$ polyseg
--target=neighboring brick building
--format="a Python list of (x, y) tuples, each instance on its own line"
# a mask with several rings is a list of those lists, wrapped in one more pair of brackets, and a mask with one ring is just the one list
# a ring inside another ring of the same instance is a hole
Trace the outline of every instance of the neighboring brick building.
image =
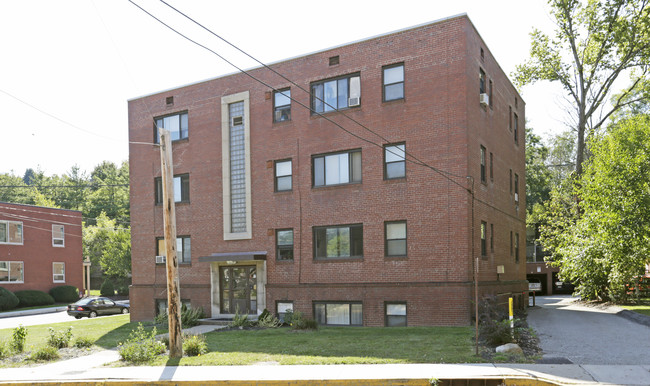
[(76, 286), (81, 292), (83, 287), (82, 230), (82, 215), (79, 211), (0, 202), (0, 286), (13, 292), (21, 290), (37, 290), (48, 292), (51, 288), (62, 285)]
[(525, 292), (525, 184), (524, 103), (465, 14), (273, 64), (269, 66), (295, 84), (262, 67), (248, 73), (273, 88), (238, 73), (130, 100), (129, 113), (133, 278), (131, 300), (133, 320), (151, 319), (166, 303), (166, 275), (162, 255), (163, 215), (160, 203), (160, 148), (142, 143), (157, 141), (156, 125), (172, 131), (181, 299), (193, 306), (202, 306), (212, 318), (229, 317), (237, 311), (258, 314), (265, 308), (280, 314), (290, 307), (329, 325), (467, 325), (473, 314), (473, 268), (478, 260), (481, 294), (514, 295), (519, 305)]

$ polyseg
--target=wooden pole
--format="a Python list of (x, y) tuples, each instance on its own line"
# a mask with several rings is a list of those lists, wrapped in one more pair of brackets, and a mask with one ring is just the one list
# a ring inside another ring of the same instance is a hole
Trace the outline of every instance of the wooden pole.
[(159, 128), (160, 138), (161, 160), (162, 184), (164, 212), (163, 214), (164, 230), (164, 235), (166, 250), (167, 292), (168, 308), (169, 338), (169, 358), (182, 358), (182, 343), (181, 320), (180, 297), (179, 289), (178, 264), (176, 246), (176, 230), (175, 207), (173, 180), (173, 172), (172, 151), (169, 131)]

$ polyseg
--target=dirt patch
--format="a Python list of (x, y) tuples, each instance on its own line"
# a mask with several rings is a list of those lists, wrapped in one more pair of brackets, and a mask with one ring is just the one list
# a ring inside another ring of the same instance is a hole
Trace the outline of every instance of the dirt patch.
[(26, 350), (25, 352), (7, 357), (2, 360), (3, 367), (33, 367), (55, 362), (72, 359), (92, 354), (99, 351), (103, 350), (102, 348), (95, 346), (88, 348), (75, 348), (77, 347), (63, 348), (58, 350), (60, 357), (52, 361), (33, 361), (28, 359), (33, 350)]

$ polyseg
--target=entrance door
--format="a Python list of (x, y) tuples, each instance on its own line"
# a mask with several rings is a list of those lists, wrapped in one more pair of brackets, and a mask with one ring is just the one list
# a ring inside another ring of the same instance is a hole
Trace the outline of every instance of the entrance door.
[(233, 266), (231, 267), (220, 267), (221, 309), (221, 313), (230, 314), (255, 314), (257, 309), (257, 289), (256, 266)]

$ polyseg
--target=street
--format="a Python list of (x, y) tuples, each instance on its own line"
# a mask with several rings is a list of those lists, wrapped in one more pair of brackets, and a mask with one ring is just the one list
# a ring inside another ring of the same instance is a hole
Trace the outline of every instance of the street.
[(528, 324), (537, 332), (546, 363), (560, 363), (615, 365), (646, 365), (650, 363), (650, 345), (646, 342), (650, 336), (650, 328), (630, 321), (615, 314), (613, 309), (587, 307), (574, 303), (575, 299), (567, 295), (537, 296), (537, 306), (528, 309)]

